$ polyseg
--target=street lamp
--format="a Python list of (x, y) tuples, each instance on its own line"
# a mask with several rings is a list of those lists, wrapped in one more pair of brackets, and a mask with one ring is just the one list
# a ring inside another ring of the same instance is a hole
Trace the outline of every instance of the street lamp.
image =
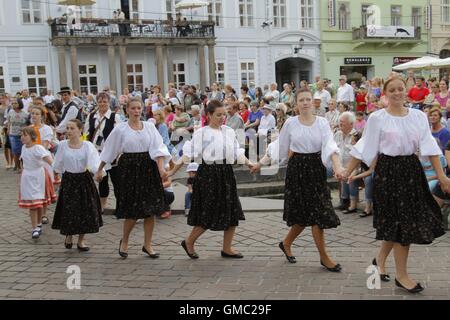
[(299, 44), (295, 47), (294, 48), (294, 53), (297, 54), (298, 54), (301, 49), (302, 51), (305, 41), (302, 37), (299, 41)]

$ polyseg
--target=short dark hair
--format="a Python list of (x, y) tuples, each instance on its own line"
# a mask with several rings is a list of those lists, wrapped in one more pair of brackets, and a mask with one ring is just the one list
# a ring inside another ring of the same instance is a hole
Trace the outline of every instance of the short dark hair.
[(242, 85), (240, 89), (246, 92), (250, 91), (249, 90), (249, 88), (245, 85), (243, 85), (243, 87)]
[(207, 104), (206, 110), (205, 110), (207, 114), (213, 114), (216, 110), (216, 109), (224, 106), (222, 102), (218, 100), (212, 99), (214, 100), (209, 101), (208, 106)]

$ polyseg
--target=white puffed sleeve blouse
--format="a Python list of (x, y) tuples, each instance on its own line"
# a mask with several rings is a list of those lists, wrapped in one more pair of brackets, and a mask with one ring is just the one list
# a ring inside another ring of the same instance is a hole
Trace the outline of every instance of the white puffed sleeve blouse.
[(350, 154), (368, 165), (380, 154), (384, 154), (390, 156), (405, 156), (415, 154), (419, 149), (421, 156), (432, 156), (443, 154), (438, 145), (431, 132), (426, 114), (419, 110), (413, 109), (408, 109), (408, 115), (402, 117), (390, 115), (384, 108), (372, 114), (369, 118), (361, 140), (352, 148)]
[(227, 164), (232, 164), (237, 160), (244, 161), (243, 157), (245, 157), (245, 150), (241, 148), (237, 139), (235, 131), (229, 127), (224, 125), (217, 129), (214, 129), (208, 126), (196, 130), (191, 141), (186, 142), (183, 147), (183, 155), (191, 159), (197, 159), (196, 161), (204, 160), (211, 163), (215, 162), (219, 163), (225, 159)]
[(134, 130), (129, 126), (128, 122), (117, 124), (106, 140), (103, 150), (100, 155), (100, 160), (106, 163), (112, 163), (121, 153), (138, 153), (149, 152), (151, 159), (155, 160), (159, 157), (164, 157), (167, 163), (171, 158), (170, 154), (167, 148), (164, 144), (161, 136), (153, 123), (149, 122), (142, 122), (143, 126), (143, 130)]
[(296, 153), (305, 154), (317, 153), (321, 152), (321, 157), (323, 164), (330, 169), (332, 165), (331, 157), (334, 153), (339, 154), (339, 148), (334, 140), (333, 135), (328, 122), (324, 117), (317, 117), (312, 125), (308, 126), (302, 124), (297, 116), (288, 119), (281, 130), (279, 138), (280, 162), (282, 164), (286, 163), (288, 159), (289, 151), (290, 150)]
[(58, 173), (62, 173), (66, 172), (73, 173), (82, 173), (88, 170), (92, 173), (96, 173), (100, 164), (100, 160), (98, 152), (92, 143), (88, 141), (83, 141), (81, 148), (77, 149), (70, 148), (67, 140), (60, 142), (53, 164), (53, 169)]

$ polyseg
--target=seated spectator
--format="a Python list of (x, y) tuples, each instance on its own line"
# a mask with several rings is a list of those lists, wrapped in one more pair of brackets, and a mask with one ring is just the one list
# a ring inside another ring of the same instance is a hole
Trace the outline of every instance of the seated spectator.
[(187, 181), (187, 184), (188, 190), (185, 195), (185, 216), (188, 216), (191, 205), (191, 197), (193, 190), (192, 188), (197, 172), (199, 164), (192, 162), (187, 166), (187, 170), (186, 171), (189, 175), (189, 177)]
[(358, 111), (357, 113), (356, 111), (356, 119), (355, 124), (354, 126), (356, 131), (362, 133), (364, 129), (366, 124), (366, 120), (364, 118), (364, 114), (362, 111)]
[(280, 131), (289, 116), (287, 115), (287, 111), (288, 109), (285, 103), (280, 103), (276, 105), (276, 127), (278, 131)]
[(444, 147), (441, 146), (446, 146), (448, 142), (450, 139), (450, 133), (448, 129), (441, 123), (442, 115), (440, 109), (440, 107), (435, 107), (430, 110), (429, 115), (429, 120), (431, 125), (431, 129), (433, 137), (439, 139), (441, 148), (443, 155), (445, 151)]
[(189, 121), (188, 125), (186, 129), (191, 133), (198, 129), (202, 127), (202, 119), (200, 111), (201, 111), (199, 106), (197, 105), (192, 105), (191, 108), (192, 116)]
[(238, 106), (239, 110), (239, 114), (244, 122), (244, 124), (248, 121), (248, 117), (250, 112), (248, 109), (248, 104), (244, 102), (240, 102)]
[(336, 104), (337, 104), (335, 99), (331, 99), (328, 104), (328, 112), (326, 112), (325, 117), (328, 121), (330, 125), (330, 127), (333, 133), (334, 133), (338, 130), (339, 126), (339, 117), (340, 113), (336, 108)]
[(226, 125), (230, 127), (236, 131), (237, 130), (244, 130), (244, 122), (238, 112), (239, 105), (238, 103), (234, 103), (230, 105), (227, 105), (227, 112), (228, 114), (226, 120)]
[[(162, 213), (160, 217), (162, 219), (167, 219), (171, 217), (171, 210), (170, 205), (174, 202), (175, 198), (174, 191), (171, 185), (171, 179), (166, 177), (167, 178), (162, 179), (164, 191), (165, 212)], [(169, 166), (167, 166), (166, 170), (169, 170)]]
[(175, 115), (173, 111), (172, 104), (168, 103), (170, 104), (166, 104), (163, 109), (164, 119), (165, 117), (165, 123), (168, 129), (169, 128), (171, 127), (171, 123), (173, 120)]
[[(174, 144), (178, 144), (183, 139), (183, 145), (185, 141), (190, 139), (191, 135), (187, 129), (190, 120), (190, 116), (185, 112), (182, 106), (177, 105), (175, 108), (175, 115), (170, 127), (170, 131), (172, 132), (171, 136), (171, 140)], [(177, 146), (177, 148), (182, 148), (182, 146)], [(177, 149), (180, 150), (182, 149)]]

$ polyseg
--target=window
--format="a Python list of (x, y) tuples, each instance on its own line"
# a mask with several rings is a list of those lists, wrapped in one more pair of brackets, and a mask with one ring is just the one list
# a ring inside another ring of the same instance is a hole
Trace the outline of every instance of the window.
[(417, 27), (421, 26), (421, 16), (422, 18), (421, 12), (421, 8), (419, 7), (413, 7), (412, 10), (412, 23), (411, 21), (412, 26)]
[(241, 62), (240, 65), (240, 86), (246, 85), (249, 86), (250, 82), (256, 83), (255, 82), (255, 62)]
[(311, 29), (313, 26), (313, 0), (301, 0), (300, 6), (300, 10), (301, 28), (306, 29)]
[(97, 68), (96, 65), (79, 65), (79, 72), (80, 90), (81, 92), (85, 92), (89, 94), (97, 94), (98, 92), (97, 72)]
[(450, 0), (441, 0), (441, 23), (444, 24), (450, 24)]
[(130, 0), (129, 3), (130, 7), (129, 8), (130, 16), (130, 20), (139, 20), (140, 16), (139, 11), (139, 0)]
[(210, 21), (214, 21), (215, 22), (216, 26), (220, 27), (223, 26), (222, 15), (222, 0), (211, 0), (211, 2), (208, 6), (208, 17)]
[(167, 19), (170, 20), (175, 18), (173, 18), (179, 11), (179, 10), (175, 8), (175, 5), (181, 1), (182, 0), (166, 0), (166, 7)]
[(285, 28), (286, 26), (286, 0), (273, 0), (273, 11), (274, 23), (274, 27)]
[(350, 12), (349, 3), (340, 3), (338, 6), (339, 10), (338, 11), (338, 16), (339, 30), (349, 30), (350, 28)]
[(369, 7), (371, 7), (371, 4), (364, 4), (361, 6), (362, 20), (362, 26), (367, 26), (368, 24), (368, 20), (369, 18), (373, 13), (370, 12)]
[(134, 89), (138, 87), (142, 92), (143, 88), (143, 68), (142, 64), (127, 64), (127, 69), (128, 87), (130, 92), (134, 91)]
[(39, 66), (27, 66), (26, 68), (28, 88), (30, 93), (34, 92), (35, 93), (43, 97), (46, 93), (47, 88), (46, 67), (42, 65), (37, 65)]
[(394, 26), (400, 26), (401, 24), (401, 6), (396, 5), (392, 5), (391, 8), (391, 25)]
[(243, 27), (250, 27), (254, 25), (253, 18), (253, 0), (239, 0), (239, 6), (240, 26)]
[(216, 82), (223, 86), (225, 85), (225, 64), (222, 62), (218, 62), (220, 63), (216, 63)]
[(21, 2), (22, 20), (23, 24), (27, 24), (42, 23), (41, 10), (41, 2), (38, 0), (21, 0)]
[(4, 70), (2, 66), (0, 66), (0, 93), (5, 93), (6, 89), (5, 84), (5, 77)]
[(174, 63), (173, 66), (173, 81), (175, 84), (177, 89), (178, 88), (186, 84), (185, 65), (184, 63)]
[(81, 11), (81, 17), (84, 18), (95, 18), (93, 6), (91, 5), (87, 6), (84, 6), (80, 7)]

